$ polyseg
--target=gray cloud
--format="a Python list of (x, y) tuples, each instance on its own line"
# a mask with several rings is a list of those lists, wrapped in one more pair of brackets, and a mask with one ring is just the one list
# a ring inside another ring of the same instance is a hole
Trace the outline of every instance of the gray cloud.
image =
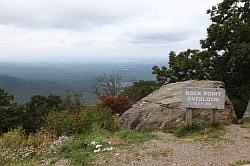
[(0, 25), (12, 25), (17, 27), (36, 28), (44, 28), (67, 29), (84, 29), (102, 25), (113, 24), (117, 22), (125, 19), (134, 15), (140, 14), (143, 10), (143, 6), (140, 10), (132, 7), (125, 9), (125, 10), (121, 8), (121, 5), (114, 3), (114, 0), (105, 0), (101, 1), (93, 0), (89, 2), (79, 1), (81, 0), (65, 1), (61, 1), (57, 0), (51, 1), (47, 0), (41, 1), (34, 1), (12, 0), (14, 1), (1, 0), (0, 3), (1, 8), (0, 11)]
[(180, 31), (178, 32), (150, 32), (142, 34), (138, 34), (134, 36), (133, 37), (131, 41), (132, 43), (145, 44), (150, 44), (159, 43), (166, 44), (168, 43), (182, 41), (187, 39), (192, 33), (189, 31)]
[(105, 14), (97, 13), (93, 11), (76, 11), (72, 12), (68, 11), (64, 13), (47, 15), (46, 13), (42, 13), (36, 14), (28, 13), (22, 14), (24, 13), (11, 13), (7, 14), (0, 10), (0, 24), (5, 25), (13, 25), (17, 27), (38, 28), (45, 28), (66, 29), (83, 29), (90, 28), (95, 26), (108, 24), (113, 23), (120, 19), (120, 16)]
[(130, 54), (132, 58), (136, 55), (140, 57), (157, 55), (166, 56), (169, 49), (174, 50), (182, 50), (188, 48), (199, 48), (199, 39), (205, 36), (207, 27), (209, 23), (209, 19), (205, 11), (211, 6), (222, 0), (185, 0), (187, 1), (179, 0), (111, 0), (13, 0), (0, 0), (0, 59), (8, 60), (17, 59), (36, 59), (39, 55), (44, 54), (41, 59), (58, 59), (62, 54), (71, 59), (76, 59), (80, 57), (105, 56), (113, 57), (122, 56), (127, 58)]

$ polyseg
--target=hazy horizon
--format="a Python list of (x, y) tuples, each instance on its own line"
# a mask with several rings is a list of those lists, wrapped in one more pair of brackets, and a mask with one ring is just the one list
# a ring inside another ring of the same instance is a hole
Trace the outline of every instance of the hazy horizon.
[(12, 64), (16, 65), (21, 64), (33, 65), (38, 64), (44, 65), (49, 64), (59, 64), (57, 65), (64, 64), (80, 64), (91, 63), (98, 64), (117, 63), (135, 63), (154, 64), (162, 64), (167, 65), (169, 60), (167, 55), (166, 57), (159, 58), (155, 57), (157, 58), (123, 58), (125, 59), (119, 58), (112, 58), (108, 59), (104, 57), (93, 59), (95, 58), (90, 58), (72, 59), (59, 59), (61, 58), (54, 60), (19, 60), (11, 59), (13, 60), (0, 61), (0, 64)]

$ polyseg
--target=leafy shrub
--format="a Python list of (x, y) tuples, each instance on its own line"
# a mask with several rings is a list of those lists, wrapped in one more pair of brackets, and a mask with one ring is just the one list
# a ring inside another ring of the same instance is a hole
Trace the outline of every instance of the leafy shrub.
[(40, 128), (44, 122), (45, 118), (47, 117), (50, 112), (59, 111), (60, 109), (60, 105), (62, 104), (62, 100), (60, 96), (48, 95), (50, 96), (42, 96), (39, 95), (31, 97), (31, 99), (25, 106), (25, 117), (23, 120), (23, 126), (28, 133), (32, 132), (36, 132), (36, 130), (40, 129)]
[(43, 132), (38, 132), (38, 133), (27, 136), (25, 131), (22, 127), (18, 127), (18, 128), (11, 131), (3, 134), (0, 138), (0, 165), (8, 165), (12, 164), (13, 165), (18, 163), (23, 160), (33, 158), (37, 158), (41, 156), (45, 156), (49, 154), (51, 152), (49, 148), (48, 148), (50, 144), (54, 141), (55, 137), (51, 134), (50, 134)]
[(38, 148), (45, 147), (49, 146), (57, 137), (54, 133), (50, 133), (43, 130), (41, 130), (39, 131), (34, 134), (33, 133), (29, 134), (23, 145), (27, 147), (34, 147)]
[(46, 132), (41, 130), (34, 134), (32, 134), (26, 135), (26, 134), (25, 130), (21, 127), (18, 127), (18, 128), (3, 134), (0, 142), (2, 147), (8, 148), (12, 148), (31, 147), (43, 147), (47, 146), (57, 138), (55, 134)]
[(84, 110), (77, 112), (71, 112), (67, 111), (55, 112), (50, 113), (46, 120), (46, 122), (45, 127), (47, 131), (54, 133), (56, 133), (58, 136), (63, 134), (68, 135), (70, 135), (78, 133), (88, 133), (96, 130), (100, 130), (104, 129), (106, 130), (113, 131), (117, 130), (119, 126), (118, 117), (112, 115), (110, 109), (105, 108), (100, 106), (98, 107), (89, 107), (84, 109)]
[(132, 106), (132, 102), (129, 100), (128, 96), (103, 96), (105, 97), (101, 97), (101, 104), (102, 106), (111, 108), (112, 112), (112, 114), (117, 114), (121, 115), (122, 114)]
[[(49, 114), (45, 121), (45, 129), (50, 132), (55, 132), (57, 136), (58, 136), (65, 132), (66, 131), (71, 131), (70, 125), (73, 125), (75, 120), (73, 119), (73, 115), (71, 114), (67, 111), (62, 111), (60, 112), (54, 112)], [(73, 130), (72, 132), (74, 132)]]
[(11, 131), (7, 133), (4, 133), (2, 138), (1, 145), (5, 147), (19, 148), (22, 147), (26, 138), (26, 136), (25, 132), (22, 127), (18, 127), (18, 128)]
[(129, 99), (135, 102), (140, 100), (144, 97), (148, 95), (159, 88), (161, 84), (159, 82), (153, 81), (149, 81), (139, 80), (141, 81), (134, 82), (134, 84), (133, 85), (126, 88), (125, 89), (122, 94), (125, 95), (126, 95), (130, 98)]
[(16, 128), (19, 126), (23, 126), (24, 121), (25, 117), (25, 112), (23, 111), (23, 107), (18, 106), (14, 104), (6, 107), (1, 107), (0, 105), (0, 134), (3, 133), (7, 132)]

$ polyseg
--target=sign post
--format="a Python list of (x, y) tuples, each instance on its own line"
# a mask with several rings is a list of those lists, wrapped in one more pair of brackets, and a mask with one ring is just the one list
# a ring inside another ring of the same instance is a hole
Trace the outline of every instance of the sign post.
[(211, 118), (211, 123), (216, 123), (217, 122), (216, 119), (216, 110), (215, 109), (211, 109), (211, 114), (210, 112)]
[(186, 125), (191, 125), (192, 123), (192, 109), (190, 108), (195, 108), (210, 109), (211, 121), (211, 123), (215, 123), (217, 122), (216, 115), (216, 110), (220, 109), (224, 109), (225, 105), (225, 89), (221, 88), (205, 88), (187, 87), (183, 87), (182, 90), (182, 107), (186, 108)]
[(192, 124), (192, 109), (188, 108), (186, 108), (186, 125), (191, 126)]

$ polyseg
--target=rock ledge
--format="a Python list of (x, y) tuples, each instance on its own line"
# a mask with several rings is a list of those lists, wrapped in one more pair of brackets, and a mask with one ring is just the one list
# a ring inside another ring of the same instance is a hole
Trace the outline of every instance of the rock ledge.
[[(161, 87), (135, 104), (121, 116), (121, 128), (124, 129), (165, 129), (175, 127), (185, 123), (185, 109), (181, 107), (181, 99), (182, 87), (190, 87), (217, 88), (224, 88), (224, 83), (219, 81), (205, 81), (189, 80), (191, 81), (179, 82), (175, 83), (167, 84)], [(217, 122), (230, 123), (237, 123), (237, 120), (232, 104), (226, 95), (226, 100), (225, 109), (216, 111)], [(210, 120), (210, 111), (206, 109), (193, 109), (193, 120)]]

